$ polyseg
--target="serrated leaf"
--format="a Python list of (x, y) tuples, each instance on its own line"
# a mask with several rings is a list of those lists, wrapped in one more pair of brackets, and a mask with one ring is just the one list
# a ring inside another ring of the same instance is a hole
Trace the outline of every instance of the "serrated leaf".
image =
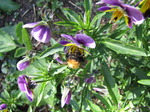
[(60, 44), (56, 44), (51, 47), (47, 49), (43, 52), (41, 53), (40, 58), (44, 58), (50, 55), (52, 55), (58, 52), (63, 51), (63, 46), (60, 45)]
[(16, 4), (18, 3), (11, 1), (13, 0), (0, 0), (0, 8), (1, 10), (9, 12), (14, 11), (19, 8), (19, 4)]
[(0, 31), (0, 52), (2, 53), (3, 52), (7, 52), (12, 50), (16, 48), (16, 45), (9, 35), (5, 32), (1, 30)]
[(15, 53), (14, 57), (18, 57), (22, 56), (26, 54), (26, 48), (24, 47), (20, 48), (18, 48)]
[(118, 53), (125, 54), (133, 55), (138, 56), (150, 56), (150, 53), (146, 53), (144, 49), (129, 45), (125, 44), (124, 44), (121, 42), (116, 40), (110, 39), (103, 39), (102, 42), (105, 46)]
[(138, 84), (139, 83), (143, 85), (149, 85), (150, 87), (150, 79), (141, 79), (143, 80), (138, 80)]
[(26, 48), (28, 51), (32, 50), (32, 45), (29, 34), (28, 33), (26, 29), (22, 28), (22, 38), (23, 42), (26, 47)]
[(93, 112), (102, 112), (102, 111), (99, 106), (86, 99), (86, 101), (88, 104), (90, 108)]
[(117, 83), (116, 85), (114, 78), (112, 76), (108, 67), (104, 62), (102, 65), (102, 74), (103, 72), (105, 82), (108, 89), (108, 91), (113, 101), (116, 105), (118, 105), (118, 101), (120, 97), (119, 92), (117, 87)]

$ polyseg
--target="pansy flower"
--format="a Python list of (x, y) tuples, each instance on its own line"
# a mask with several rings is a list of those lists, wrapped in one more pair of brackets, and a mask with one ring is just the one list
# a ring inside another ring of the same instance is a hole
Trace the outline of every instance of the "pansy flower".
[(5, 104), (0, 104), (0, 110), (3, 110), (7, 108), (7, 105)]
[(61, 34), (61, 36), (73, 42), (65, 41), (66, 40), (60, 41), (60, 43), (61, 45), (66, 46), (77, 46), (81, 48), (81, 45), (83, 45), (90, 48), (95, 48), (96, 46), (95, 42), (91, 37), (86, 35), (87, 34), (77, 34), (73, 37), (69, 35), (63, 34)]
[(24, 58), (24, 59), (19, 61), (17, 64), (17, 69), (20, 71), (22, 71), (30, 65), (30, 59), (28, 58)]
[(139, 24), (143, 23), (144, 19), (144, 18), (141, 12), (134, 7), (133, 7), (129, 5), (125, 4), (122, 2), (118, 0), (100, 0), (103, 2), (109, 5), (112, 5), (110, 6), (103, 6), (98, 9), (100, 11), (111, 12), (112, 10), (113, 14), (112, 17), (110, 21), (110, 22), (115, 21), (113, 22), (117, 21), (123, 17), (125, 18), (125, 21), (128, 27), (131, 28), (132, 28), (132, 25), (133, 23), (137, 25), (138, 24)]
[(33, 88), (34, 89), (36, 85), (34, 81), (31, 81), (29, 77), (25, 75), (22, 75), (18, 77), (18, 84), (19, 88), (22, 92), (26, 93), (26, 95), (29, 100), (29, 101), (33, 101), (34, 96), (33, 92)]
[(66, 54), (67, 62), (69, 67), (75, 69), (79, 67), (80, 65), (80, 63), (84, 61), (84, 52), (87, 52), (88, 53), (86, 49), (82, 47), (82, 45), (90, 48), (95, 48), (96, 46), (95, 42), (91, 37), (86, 35), (87, 34), (76, 34), (75, 37), (69, 36), (71, 35), (62, 34), (61, 36), (69, 40), (71, 41), (68, 41), (64, 40), (60, 41), (60, 43), (61, 45), (66, 46), (64, 50), (65, 50)]
[(86, 78), (84, 81), (87, 83), (95, 83), (96, 81), (97, 80), (93, 77), (88, 77), (90, 78)]
[(65, 104), (69, 104), (71, 99), (71, 93), (70, 89), (65, 87), (63, 93), (62, 92), (61, 103), (61, 107), (64, 107)]
[(23, 25), (23, 28), (33, 28), (31, 32), (31, 36), (35, 38), (36, 40), (40, 42), (47, 43), (49, 42), (51, 38), (51, 34), (50, 29), (47, 23), (43, 21), (39, 21), (41, 22), (30, 23)]
[(140, 11), (142, 12), (145, 18), (150, 17), (150, 0), (142, 0), (141, 3), (140, 1), (138, 5), (141, 5)]

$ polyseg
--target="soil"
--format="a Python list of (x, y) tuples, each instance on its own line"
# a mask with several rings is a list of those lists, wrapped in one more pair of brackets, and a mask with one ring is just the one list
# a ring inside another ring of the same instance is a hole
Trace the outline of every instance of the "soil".
[[(40, 11), (46, 10), (50, 10), (51, 6), (51, 4), (48, 4), (49, 9), (44, 9), (47, 2), (47, 1), (51, 1), (49, 0), (13, 0), (11, 1), (17, 2), (20, 6), (20, 8), (15, 11), (14, 11), (10, 13), (4, 12), (0, 10), (0, 27), (3, 27), (7, 25), (12, 25), (16, 24), (20, 22), (27, 23), (36, 22), (41, 20), (41, 18), (39, 14)], [(83, 12), (83, 7), (80, 5), (84, 2), (81, 2), (81, 0), (59, 0), (59, 2), (61, 2), (63, 6), (63, 8), (69, 8), (75, 11), (76, 12)], [(39, 3), (42, 5), (41, 6), (37, 6), (37, 1), (43, 1)], [(59, 19), (56, 17), (54, 21), (56, 21)], [(93, 0), (94, 4), (97, 0)]]

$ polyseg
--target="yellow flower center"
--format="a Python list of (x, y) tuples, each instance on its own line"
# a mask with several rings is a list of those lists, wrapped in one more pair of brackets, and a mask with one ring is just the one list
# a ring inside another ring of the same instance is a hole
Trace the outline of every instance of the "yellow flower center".
[(144, 0), (139, 4), (143, 4), (140, 10), (141, 10), (142, 13), (145, 13), (149, 8), (150, 10), (150, 0)]

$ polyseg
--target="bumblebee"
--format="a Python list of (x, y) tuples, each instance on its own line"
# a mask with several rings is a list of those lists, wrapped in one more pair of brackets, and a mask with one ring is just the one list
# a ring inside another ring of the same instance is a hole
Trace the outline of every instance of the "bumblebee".
[(84, 58), (84, 49), (80, 48), (76, 46), (70, 46), (68, 49), (67, 53), (66, 54), (67, 63), (70, 68), (76, 69), (80, 67), (81, 63), (83, 63), (85, 59)]

